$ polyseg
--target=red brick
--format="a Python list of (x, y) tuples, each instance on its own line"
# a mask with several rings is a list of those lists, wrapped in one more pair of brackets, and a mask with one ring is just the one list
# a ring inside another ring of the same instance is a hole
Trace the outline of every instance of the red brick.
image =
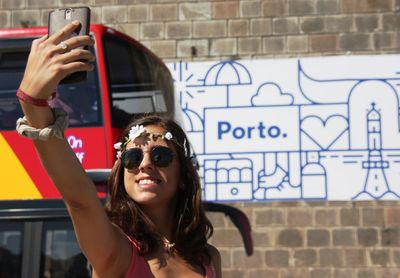
[(243, 17), (259, 17), (261, 14), (261, 6), (260, 1), (240, 1), (240, 16)]
[(281, 36), (272, 36), (274, 37), (270, 37), (264, 38), (263, 43), (263, 52), (267, 54), (269, 54), (282, 53), (286, 51), (286, 42), (285, 37)]
[(245, 274), (245, 270), (223, 270), (222, 273), (222, 277), (239, 278), (243, 278)]
[(385, 221), (384, 216), (384, 210), (380, 208), (365, 208), (363, 209), (362, 210), (362, 222), (363, 226), (377, 226), (379, 227), (384, 226)]
[(288, 1), (288, 11), (290, 16), (300, 16), (307, 15), (315, 13), (315, 6), (313, 2), (308, 0), (298, 0), (294, 1)]
[(330, 242), (330, 234), (328, 230), (316, 229), (309, 229), (311, 230), (307, 230), (307, 246), (319, 247), (324, 246), (329, 246)]
[(13, 10), (11, 17), (12, 23), (12, 27), (24, 27), (25, 24), (29, 27), (40, 25), (39, 24), (38, 20), (40, 19), (40, 11), (38, 10), (15, 10), (14, 12)]
[(248, 20), (236, 19), (238, 20), (229, 20), (228, 25), (228, 35), (232, 37), (247, 36), (249, 33), (249, 27)]
[(282, 0), (268, 0), (262, 2), (262, 12), (263, 16), (270, 17), (278, 17), (282, 16), (287, 15), (287, 6), (286, 1)]
[(281, 246), (290, 247), (298, 247), (303, 246), (304, 242), (304, 237), (303, 233), (299, 230), (295, 229), (287, 229), (279, 232), (277, 244)]
[(270, 19), (266, 19), (262, 18), (264, 19), (252, 19), (250, 23), (250, 31), (251, 35), (267, 35), (271, 34), (272, 30), (272, 22)]
[(218, 243), (218, 246), (225, 247), (243, 247), (243, 244), (241, 236), (238, 230), (236, 229), (229, 229), (231, 230), (225, 229), (221, 230), (219, 229), (215, 229), (212, 237), (212, 241)]
[(337, 50), (338, 39), (337, 35), (311, 35), (309, 36), (310, 44), (310, 52), (325, 52)]
[(307, 52), (308, 50), (308, 37), (303, 35), (299, 35), (301, 36), (290, 36), (287, 38), (287, 42), (288, 52), (296, 53)]
[(387, 208), (386, 211), (387, 225), (390, 226), (395, 226), (399, 227), (400, 225), (400, 208)]
[(390, 255), (389, 250), (369, 250), (369, 257), (372, 264), (372, 265), (377, 266), (387, 267), (390, 263)]
[(297, 267), (307, 267), (314, 266), (317, 262), (317, 253), (315, 249), (299, 249), (301, 250), (295, 249), (294, 252), (294, 265)]
[(337, 224), (337, 210), (329, 209), (315, 209), (315, 224), (317, 225), (332, 226), (336, 226)]
[(371, 12), (386, 11), (390, 10), (392, 2), (391, 0), (356, 0), (358, 1), (350, 0), (341, 0), (341, 9), (343, 13), (354, 13)]
[(132, 22), (144, 22), (148, 20), (149, 18), (149, 9), (148, 5), (137, 5), (133, 6), (130, 6), (128, 9), (128, 20)]
[(279, 278), (281, 277), (278, 269), (251, 269), (250, 271), (249, 269), (249, 274), (248, 278), (259, 278), (263, 277), (274, 278)]
[(25, 3), (27, 1), (23, 0), (4, 0), (1, 2), (0, 0), (0, 7), (4, 9), (4, 10), (9, 9), (24, 8), (26, 6)]
[(218, 20), (220, 21), (198, 21), (193, 23), (193, 36), (198, 38), (199, 37), (208, 37), (206, 38), (215, 37), (222, 37), (226, 36), (227, 30), (225, 21), (224, 21)]
[(155, 40), (150, 42), (148, 46), (155, 54), (162, 58), (169, 58), (176, 57), (176, 42), (172, 40)]
[(110, 24), (118, 23), (122, 23), (127, 21), (127, 10), (125, 6), (108, 6), (102, 8), (102, 17), (103, 23)]
[(141, 37), (147, 39), (159, 39), (163, 37), (163, 32), (164, 34), (163, 28), (163, 24), (161, 23), (146, 23), (141, 25)]
[(239, 1), (228, 1), (226, 2), (213, 2), (212, 4), (213, 14), (213, 18), (216, 19), (230, 19), (239, 17)]
[(248, 54), (252, 55), (257, 54), (261, 52), (261, 39), (259, 38), (253, 37), (251, 38), (239, 38), (239, 42), (238, 47), (239, 54)]
[(262, 210), (257, 210), (255, 213), (255, 224), (258, 225), (263, 226), (268, 225), (266, 226), (275, 225), (281, 225), (285, 223), (284, 214), (283, 215), (283, 210), (277, 209), (271, 209), (267, 208)]
[(346, 249), (345, 251), (344, 249), (345, 257), (345, 266), (354, 268), (358, 267), (362, 267), (366, 266), (366, 250), (364, 249)]
[(344, 261), (343, 250), (341, 249), (322, 249), (319, 251), (320, 259), (320, 265), (323, 267), (341, 267), (344, 265)]
[(169, 38), (187, 38), (191, 37), (191, 23), (189, 22), (170, 22), (166, 23), (166, 37)]
[(294, 226), (310, 226), (312, 223), (313, 218), (312, 215), (312, 211), (309, 209), (301, 209), (297, 208), (295, 209), (289, 209), (288, 212), (287, 221), (289, 225)]
[(265, 261), (267, 266), (274, 267), (288, 267), (289, 265), (289, 251), (285, 250), (274, 250), (270, 251), (266, 251), (265, 254)]
[(353, 229), (337, 229), (332, 231), (332, 236), (333, 246), (354, 246), (355, 244), (355, 233)]
[(209, 3), (184, 3), (179, 6), (179, 19), (182, 20), (193, 20), (206, 19), (210, 19), (211, 17), (211, 4)]
[(274, 18), (273, 21), (273, 33), (276, 34), (295, 34), (299, 33), (299, 27), (298, 18), (296, 17), (292, 17), (288, 18)]
[(176, 20), (178, 17), (178, 12), (177, 5), (175, 4), (162, 4), (158, 5), (152, 5), (150, 9), (151, 18), (154, 22), (155, 21)]
[(210, 54), (213, 56), (229, 55), (233, 55), (237, 54), (237, 40), (233, 38), (224, 38), (222, 39), (213, 39), (211, 42), (211, 50)]
[(3, 28), (7, 28), (11, 27), (11, 12), (9, 11), (1, 11), (0, 9), (0, 27)]
[(360, 213), (359, 209), (355, 208), (342, 208), (340, 211), (340, 224), (344, 226), (358, 226), (360, 222)]
[(246, 253), (242, 250), (240, 251), (233, 251), (233, 265), (237, 268), (258, 268), (263, 267), (263, 258), (260, 250), (255, 250), (253, 254), (250, 257), (246, 255)]

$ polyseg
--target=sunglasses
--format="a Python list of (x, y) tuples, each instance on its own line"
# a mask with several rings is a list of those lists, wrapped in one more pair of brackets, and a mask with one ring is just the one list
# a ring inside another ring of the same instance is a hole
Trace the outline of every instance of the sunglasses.
[[(173, 151), (169, 148), (164, 146), (156, 146), (149, 151), (151, 160), (153, 164), (157, 167), (166, 167), (172, 162), (174, 155)], [(144, 156), (144, 151), (140, 148), (132, 148), (123, 152), (121, 156), (121, 162), (125, 169), (131, 170), (138, 167), (142, 161)]]

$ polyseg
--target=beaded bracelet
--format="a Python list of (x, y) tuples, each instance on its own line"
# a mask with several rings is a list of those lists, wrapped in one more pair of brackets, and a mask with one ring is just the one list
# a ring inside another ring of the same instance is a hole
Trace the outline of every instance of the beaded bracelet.
[(34, 98), (25, 93), (24, 91), (19, 88), (16, 94), (17, 98), (25, 102), (36, 106), (45, 107), (49, 106), (48, 101), (54, 99), (56, 94), (55, 92), (52, 93), (50, 98), (48, 99), (40, 99)]
[(40, 140), (45, 141), (52, 137), (56, 137), (61, 139), (64, 138), (64, 132), (67, 127), (69, 122), (68, 115), (63, 109), (59, 108), (51, 108), (52, 111), (55, 118), (55, 122), (51, 125), (42, 129), (38, 129), (30, 126), (26, 118), (27, 117), (19, 118), (17, 121), (16, 129), (19, 135), (35, 140), (39, 139)]

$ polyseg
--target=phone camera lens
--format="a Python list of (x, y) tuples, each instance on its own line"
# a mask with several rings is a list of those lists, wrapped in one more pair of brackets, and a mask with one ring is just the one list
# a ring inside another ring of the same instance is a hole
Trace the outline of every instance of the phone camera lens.
[(65, 16), (67, 20), (70, 20), (72, 16), (72, 9), (67, 9), (65, 13)]

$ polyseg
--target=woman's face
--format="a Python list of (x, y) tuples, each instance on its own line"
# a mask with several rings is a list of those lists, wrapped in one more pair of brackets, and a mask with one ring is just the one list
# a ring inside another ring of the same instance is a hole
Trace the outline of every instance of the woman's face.
[[(131, 170), (124, 169), (124, 181), (125, 189), (129, 196), (140, 205), (153, 205), (170, 204), (174, 197), (178, 188), (178, 184), (180, 175), (178, 158), (174, 144), (159, 137), (155, 139), (151, 139), (147, 136), (140, 136), (127, 144), (126, 150), (133, 148), (140, 148), (143, 152), (143, 159), (140, 163), (139, 166)], [(171, 163), (165, 167), (159, 167), (155, 166), (151, 159), (150, 152), (155, 146), (163, 146), (168, 147), (173, 151), (174, 155)], [(165, 131), (163, 128), (155, 125), (149, 125), (144, 127), (148, 132), (161, 134)]]

